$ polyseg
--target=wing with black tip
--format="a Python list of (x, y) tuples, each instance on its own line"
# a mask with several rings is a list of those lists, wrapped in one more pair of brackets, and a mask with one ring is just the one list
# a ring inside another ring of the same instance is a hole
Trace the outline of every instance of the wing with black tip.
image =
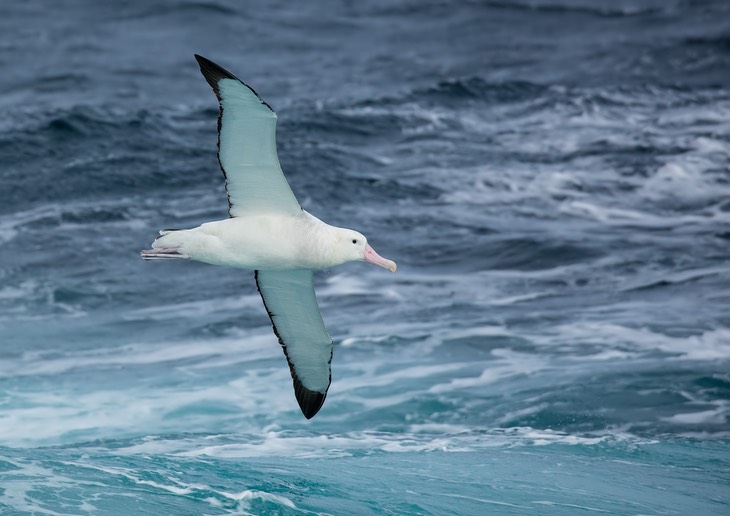
[(222, 67), (199, 55), (195, 55), (203, 75), (214, 91), (219, 101), (218, 134), (218, 158), (225, 177), (229, 203), (229, 214), (233, 217), (244, 215), (248, 212), (265, 213), (299, 213), (301, 208), (280, 167), (276, 149), (276, 115), (269, 105), (258, 96), (255, 91)]
[(258, 288), (290, 367), (296, 398), (303, 413), (307, 419), (312, 418), (319, 410), (323, 404), (331, 381), (331, 364), (333, 343), (325, 328), (317, 302), (314, 289), (312, 270), (296, 270), (268, 271), (256, 271), (255, 275)]

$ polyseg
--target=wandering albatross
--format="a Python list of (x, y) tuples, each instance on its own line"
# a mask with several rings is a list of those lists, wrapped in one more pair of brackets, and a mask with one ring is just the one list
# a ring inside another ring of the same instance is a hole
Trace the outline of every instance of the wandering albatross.
[(305, 418), (311, 419), (323, 405), (331, 380), (332, 339), (327, 332), (317, 303), (313, 285), (313, 271), (352, 261), (363, 260), (395, 272), (397, 264), (378, 255), (360, 232), (328, 225), (301, 208), (280, 167), (276, 149), (276, 113), (252, 88), (221, 67), (196, 53), (196, 59), (203, 75), (219, 100), (218, 133), (218, 160), (225, 178), (230, 218), (206, 223), (188, 230), (161, 230), (151, 249), (140, 252), (143, 259), (187, 259), (213, 264), (253, 270), (258, 289), (290, 368), (296, 398)]

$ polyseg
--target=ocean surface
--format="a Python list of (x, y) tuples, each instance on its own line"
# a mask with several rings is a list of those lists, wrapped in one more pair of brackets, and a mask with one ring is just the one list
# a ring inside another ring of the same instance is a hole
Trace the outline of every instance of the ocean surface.
[[(301, 2), (172, 1), (2, 1), (0, 15), (0, 514), (203, 514), (442, 515), (525, 514), (728, 515), (730, 509), (730, 5), (726, 0), (585, 0)], [(279, 160), (303, 207), (326, 222), (360, 229), (380, 253), (399, 262), (396, 274), (358, 262), (318, 273), (315, 281), (323, 317), (334, 340), (333, 382), (321, 413), (307, 422), (294, 399), (289, 371), (249, 272), (189, 262), (143, 262), (138, 255), (164, 227), (190, 227), (227, 216), (226, 197), (215, 154), (217, 103), (192, 55), (203, 54), (247, 81), (279, 114)]]

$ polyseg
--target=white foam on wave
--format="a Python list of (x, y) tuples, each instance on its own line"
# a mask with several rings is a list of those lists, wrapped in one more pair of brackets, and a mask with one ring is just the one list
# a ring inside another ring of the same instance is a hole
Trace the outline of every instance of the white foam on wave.
[[(679, 392), (688, 401), (684, 406), (695, 408), (695, 410), (685, 411), (679, 412), (671, 416), (661, 418), (663, 421), (680, 426), (685, 426), (704, 427), (705, 432), (711, 430), (713, 426), (718, 428), (721, 433), (730, 418), (730, 400), (724, 399), (708, 399), (701, 393), (696, 393), (685, 390)], [(727, 381), (727, 375), (722, 375), (721, 381)]]
[[(10, 508), (23, 514), (44, 514), (61, 516), (69, 513), (65, 511), (61, 513), (47, 508), (48, 500), (42, 495), (50, 489), (59, 492), (76, 492), (80, 485), (100, 490), (106, 487), (104, 483), (88, 480), (82, 481), (59, 474), (56, 469), (45, 467), (34, 461), (24, 460), (11, 460), (4, 458), (4, 462), (11, 464), (14, 469), (3, 471), (2, 489), (0, 489), (0, 507)], [(76, 513), (90, 513), (96, 511), (97, 507), (92, 504), (94, 497), (75, 497), (64, 499), (66, 510), (70, 510)]]
[(3, 311), (0, 315), (0, 321), (4, 321), (13, 322), (34, 317), (34, 314), (29, 314), (28, 305), (35, 299), (45, 294), (41, 292), (42, 288), (37, 280), (31, 279), (23, 281), (15, 286), (8, 285), (0, 288), (0, 307)]
[(563, 507), (573, 509), (578, 509), (582, 511), (596, 512), (601, 513), (611, 513), (611, 511), (589, 506), (576, 504), (553, 502), (555, 501), (539, 500), (535, 500), (530, 502), (530, 503), (538, 505), (554, 507)]
[(538, 215), (543, 218), (548, 216), (549, 212), (545, 210), (551, 203), (550, 196), (573, 199), (584, 198), (583, 190), (583, 180), (575, 173), (562, 170), (552, 170), (543, 165), (533, 169), (519, 168), (515, 165), (507, 171), (495, 169), (489, 166), (482, 166), (434, 171), (431, 175), (448, 173), (449, 177), (444, 179), (444, 191), (439, 198), (445, 203), (457, 205), (468, 204), (478, 206), (482, 210), (499, 217), (504, 211), (504, 206), (510, 206), (509, 212), (515, 212), (525, 215)]
[(461, 425), (436, 424), (432, 425), (413, 424), (398, 432), (368, 431), (356, 431), (324, 434), (305, 431), (270, 430), (262, 434), (231, 434), (189, 437), (182, 439), (156, 439), (150, 443), (143, 443), (121, 448), (114, 448), (113, 453), (121, 455), (141, 455), (156, 454), (185, 457), (212, 457), (220, 459), (240, 459), (264, 457), (283, 457), (295, 459), (335, 458), (377, 453), (400, 453), (423, 452), (458, 453), (471, 452), (487, 448), (505, 448), (559, 445), (579, 446), (610, 445), (614, 443), (652, 444), (657, 441), (639, 438), (625, 432), (605, 432), (594, 435), (584, 435), (548, 429), (538, 429), (524, 426), (475, 430)]
[(250, 514), (244, 510), (250, 508), (250, 502), (259, 500), (292, 509), (298, 509), (293, 501), (284, 496), (253, 489), (248, 489), (233, 493), (214, 488), (205, 484), (184, 482), (168, 471), (160, 470), (154, 472), (167, 482), (160, 482), (143, 478), (133, 470), (129, 468), (102, 466), (83, 460), (79, 462), (66, 462), (70, 466), (87, 468), (95, 470), (114, 476), (121, 477), (139, 486), (145, 486), (178, 496), (185, 496), (192, 495), (197, 498), (201, 495), (211, 495), (201, 498), (214, 507), (219, 508), (225, 504), (221, 501), (229, 500), (239, 502), (237, 509), (242, 510), (239, 514)]
[[(637, 440), (632, 436), (603, 435), (599, 436), (583, 436), (557, 431), (536, 429), (528, 427), (497, 428), (476, 432), (458, 425), (412, 425), (407, 431), (393, 432), (360, 431), (324, 435), (287, 431), (269, 431), (264, 436), (238, 435), (214, 436), (211, 443), (201, 439), (196, 442), (168, 443), (166, 449), (169, 454), (186, 457), (196, 457), (207, 456), (224, 459), (239, 459), (261, 457), (283, 457), (301, 459), (342, 457), (379, 452), (392, 453), (427, 452), (441, 452), (454, 453), (475, 451), (482, 448), (528, 446), (542, 446), (559, 444), (570, 445), (593, 445), (619, 440)], [(114, 451), (123, 454), (147, 453), (148, 448), (132, 447)], [(152, 450), (158, 453), (163, 445), (159, 445)], [(217, 440), (226, 441), (220, 444)]]
[(710, 224), (723, 224), (730, 223), (730, 214), (714, 209), (701, 214), (695, 213), (677, 213), (670, 215), (663, 213), (654, 213), (628, 208), (616, 208), (589, 201), (565, 201), (559, 207), (559, 212), (566, 215), (594, 220), (608, 226), (653, 229), (675, 229), (685, 226), (697, 226), (701, 227)]
[[(261, 418), (287, 417), (299, 412), (291, 392), (291, 380), (280, 351), (268, 337), (257, 339), (230, 340), (227, 346), (218, 340), (210, 346), (193, 343), (180, 347), (162, 346), (148, 356), (121, 352), (117, 355), (86, 358), (87, 362), (79, 370), (114, 367), (130, 368), (155, 363), (176, 362), (185, 354), (188, 358), (165, 374), (165, 380), (160, 383), (152, 373), (138, 375), (136, 383), (119, 385), (115, 388), (103, 387), (92, 390), (85, 387), (82, 376), (75, 383), (69, 377), (53, 391), (21, 389), (8, 392), (0, 422), (0, 443), (10, 446), (28, 446), (64, 443), (110, 436), (121, 437), (135, 435), (142, 429), (147, 432), (175, 431), (183, 427), (190, 431), (205, 431), (230, 425), (240, 428), (259, 425)], [(60, 364), (50, 360), (41, 360), (35, 372), (22, 371), (27, 374), (56, 373), (76, 367), (73, 357), (64, 357)], [(232, 369), (232, 365), (263, 360), (271, 361), (248, 368)], [(222, 379), (216, 371), (226, 372)]]
[(590, 344), (599, 349), (610, 349), (621, 348), (635, 353), (645, 353), (651, 351), (660, 351), (672, 355), (678, 359), (703, 360), (723, 360), (730, 359), (730, 329), (719, 328), (684, 337), (666, 335), (646, 328), (634, 328), (606, 322), (578, 322), (559, 326), (550, 331), (529, 336), (534, 341), (544, 346), (569, 345), (577, 348)]
[(553, 295), (553, 292), (542, 291), (544, 292), (534, 292), (500, 298), (492, 299), (489, 303), (495, 306), (505, 306), (517, 304), (528, 301), (531, 301)]
[[(459, 362), (436, 364), (428, 363), (414, 363), (407, 355), (391, 359), (389, 364), (385, 365), (375, 361), (350, 361), (341, 365), (339, 375), (334, 379), (331, 390), (337, 392), (340, 399), (347, 400), (348, 404), (361, 410), (381, 410), (387, 407), (396, 407), (410, 401), (421, 392), (425, 385), (438, 381), (438, 379), (458, 374), (463, 369), (472, 365)], [(373, 389), (378, 389), (378, 394), (373, 396)]]
[(202, 319), (206, 316), (226, 312), (239, 313), (246, 308), (261, 309), (261, 297), (257, 294), (242, 295), (176, 303), (164, 305), (162, 304), (126, 311), (120, 315), (121, 319), (128, 321), (146, 320), (161, 321), (172, 319), (194, 317)]
[(669, 417), (663, 418), (663, 420), (674, 424), (687, 425), (723, 425), (727, 423), (727, 418), (730, 413), (727, 404), (714, 409), (695, 412), (680, 413)]
[(67, 319), (77, 319), (87, 316), (88, 312), (75, 304), (58, 301), (56, 294), (58, 285), (47, 279), (40, 280), (36, 279), (22, 281), (15, 285), (8, 285), (0, 289), (0, 320), (6, 328), (10, 328), (13, 323), (21, 322), (42, 324), (42, 322), (60, 318)]
[(450, 110), (439, 108), (423, 106), (415, 103), (405, 103), (396, 105), (370, 106), (356, 106), (337, 109), (337, 113), (344, 117), (353, 118), (367, 117), (372, 118), (384, 118), (397, 117), (401, 123), (403, 134), (411, 136), (430, 134), (438, 131), (442, 131), (452, 124), (459, 123), (460, 119), (456, 118)]
[(730, 268), (726, 267), (700, 267), (702, 268), (688, 269), (674, 272), (652, 273), (646, 273), (642, 275), (641, 281), (636, 281), (625, 286), (620, 290), (628, 291), (651, 286), (659, 283), (678, 284), (697, 280), (713, 276), (730, 275)]
[[(730, 102), (726, 99), (714, 99), (705, 106), (698, 106), (696, 102), (690, 103), (682, 103), (669, 109), (662, 110), (656, 121), (658, 126), (669, 129), (678, 128), (682, 129), (684, 135), (689, 130), (697, 131), (698, 129), (705, 133), (709, 125), (717, 132), (730, 131)], [(707, 98), (702, 100), (711, 100)]]
[[(373, 345), (389, 341), (395, 336), (402, 340), (418, 342), (418, 350), (408, 346), (398, 348), (401, 353), (414, 354), (420, 357), (426, 355), (445, 342), (457, 339), (487, 337), (514, 336), (513, 332), (504, 326), (484, 324), (460, 328), (446, 325), (441, 320), (426, 320), (415, 323), (395, 320), (389, 321), (386, 328), (380, 318), (372, 314), (366, 321), (361, 318), (347, 321), (348, 330), (352, 335), (338, 340), (344, 347), (366, 348), (373, 349)], [(418, 309), (421, 301), (431, 309), (442, 302), (446, 311), (453, 302), (451, 298), (420, 300), (416, 294), (405, 287), (402, 292), (409, 300), (407, 309), (411, 310)], [(474, 290), (470, 302), (488, 307), (500, 295), (486, 287), (482, 288), (480, 283), (480, 288)], [(467, 288), (470, 283), (470, 279), (462, 277), (454, 280), (455, 288), (463, 283), (465, 292), (472, 294)], [(507, 300), (506, 304), (516, 303), (520, 300)], [(481, 281), (472, 277), (471, 282)], [(377, 345), (373, 351), (378, 351)]]
[(723, 174), (718, 174), (718, 169), (725, 169), (730, 163), (726, 157), (730, 151), (723, 148), (721, 152), (717, 152), (721, 145), (718, 141), (714, 146), (705, 140), (696, 146), (701, 150), (672, 157), (642, 184), (639, 194), (652, 201), (659, 202), (665, 201), (670, 202), (675, 206), (679, 203), (704, 204), (726, 197), (730, 189), (724, 182)]
[[(53, 225), (55, 231), (76, 231), (91, 227), (112, 229), (141, 229), (147, 226), (142, 217), (150, 215), (141, 204), (134, 199), (126, 197), (116, 197), (112, 199), (97, 199), (93, 201), (78, 201), (62, 204), (53, 202), (5, 215), (0, 219), (0, 243), (8, 242), (24, 231), (35, 231), (33, 225), (42, 222), (48, 222)], [(88, 220), (88, 222), (69, 222), (63, 219), (66, 215), (78, 217), (104, 210), (120, 215), (109, 220)], [(47, 232), (49, 228), (44, 225), (38, 231)], [(136, 206), (134, 213), (128, 210), (128, 206)]]
[(0, 301), (15, 301), (28, 298), (36, 292), (38, 287), (38, 281), (32, 279), (28, 279), (20, 283), (17, 287), (7, 286), (0, 288)]
[(504, 348), (493, 349), (491, 353), (496, 359), (485, 364), (482, 373), (477, 377), (455, 378), (447, 382), (434, 385), (429, 388), (430, 393), (441, 393), (489, 385), (509, 377), (528, 375), (549, 370), (549, 362), (547, 358), (539, 355), (520, 353)]
[(208, 456), (220, 458), (243, 458), (281, 456), (297, 458), (338, 457), (351, 455), (358, 450), (366, 450), (375, 449), (387, 442), (382, 438), (368, 433), (341, 435), (293, 435), (287, 432), (277, 432), (269, 431), (261, 439), (249, 438), (237, 443), (215, 444), (208, 444), (189, 450), (178, 452), (177, 455), (190, 457), (203, 456)]
[(712, 154), (717, 153), (724, 157), (730, 158), (730, 143), (715, 138), (705, 137), (697, 137), (692, 143), (692, 145), (696, 151), (707, 154)]
[[(89, 393), (51, 395), (47, 393), (21, 396), (26, 408), (10, 408), (5, 410), (0, 429), (0, 442), (9, 446), (29, 446), (55, 444), (98, 438), (102, 436), (114, 436), (119, 437), (135, 435), (142, 429), (162, 432), (178, 430), (182, 427), (189, 429), (210, 429), (214, 423), (219, 426), (231, 419), (245, 421), (236, 414), (268, 414), (272, 412), (284, 412), (290, 404), (290, 399), (255, 390), (261, 402), (255, 402), (249, 389), (244, 390), (234, 384), (205, 388), (194, 388), (190, 390), (158, 388), (153, 394), (145, 389), (106, 390)], [(255, 382), (247, 382), (245, 386), (250, 388)], [(212, 407), (214, 412), (207, 414), (208, 407)], [(261, 406), (265, 400), (270, 407)], [(24, 432), (18, 433), (17, 428), (22, 428)], [(230, 415), (227, 419), (222, 409)]]
[(651, 227), (665, 227), (673, 223), (667, 221), (661, 217), (636, 210), (621, 208), (617, 208), (602, 206), (593, 202), (581, 200), (579, 201), (568, 201), (560, 204), (559, 208), (559, 212), (566, 215), (591, 218), (602, 223), (613, 223), (619, 225), (624, 225), (628, 224), (636, 226)]
[[(494, 149), (508, 149), (507, 158), (498, 167), (481, 165), (428, 170), (443, 192), (439, 199), (447, 205), (442, 210), (465, 204), (473, 205), (476, 211), (489, 217), (491, 227), (499, 227), (502, 218), (513, 231), (516, 219), (527, 218), (533, 225), (550, 226), (557, 220), (561, 226), (550, 230), (559, 231), (564, 227), (566, 215), (592, 223), (621, 227), (672, 229), (692, 225), (704, 226), (730, 223), (730, 215), (717, 207), (730, 193), (725, 173), (730, 165), (730, 145), (726, 142), (730, 131), (727, 114), (730, 106), (725, 98), (709, 91), (703, 107), (687, 100), (684, 93), (664, 92), (660, 118), (656, 116), (657, 91), (627, 93), (605, 89), (600, 92), (581, 90), (554, 90), (555, 102), (529, 108), (523, 102), (489, 110), (490, 115), (498, 117), (500, 130), (495, 132), (494, 120), (487, 120), (479, 134), (487, 134)], [(657, 157), (642, 163), (640, 170), (624, 164), (616, 155), (644, 153), (649, 148)], [(525, 165), (524, 155), (529, 156), (529, 165)]]
[(51, 204), (13, 213), (8, 215), (7, 214), (0, 218), (0, 243), (4, 244), (15, 238), (24, 226), (30, 223), (46, 218), (59, 216), (61, 211), (59, 206), (55, 204)]
[(191, 368), (216, 366), (221, 359), (227, 364), (232, 364), (271, 358), (279, 355), (270, 335), (256, 332), (247, 334), (234, 338), (220, 338), (213, 341), (165, 342), (155, 343), (137, 343), (121, 346), (60, 353), (46, 350), (22, 352), (21, 358), (3, 361), (0, 365), (0, 378), (7, 377), (46, 375), (57, 375), (74, 370), (95, 369), (119, 366), (130, 366), (169, 363), (195, 358), (199, 359), (197, 364), (185, 366)]
[(464, 499), (478, 502), (484, 504), (515, 508), (531, 510), (532, 507), (524, 505), (520, 505), (496, 500), (481, 498), (463, 495), (452, 493), (445, 493), (433, 492), (434, 495), (442, 496), (451, 498)]
[(381, 367), (377, 364), (374, 363), (366, 365), (361, 365), (360, 369), (368, 373), (358, 376), (350, 376), (338, 380), (338, 388), (345, 391), (354, 390), (366, 387), (379, 387), (391, 385), (396, 383), (413, 379), (422, 379), (431, 377), (437, 374), (442, 374), (463, 369), (463, 364), (459, 363), (429, 365), (425, 364), (400, 367), (392, 371), (375, 374), (375, 369)]
[(373, 293), (372, 286), (367, 283), (362, 277), (351, 274), (332, 274), (326, 278), (326, 284), (324, 288), (318, 289), (318, 295), (322, 297), (329, 296), (342, 296), (365, 295), (369, 295)]

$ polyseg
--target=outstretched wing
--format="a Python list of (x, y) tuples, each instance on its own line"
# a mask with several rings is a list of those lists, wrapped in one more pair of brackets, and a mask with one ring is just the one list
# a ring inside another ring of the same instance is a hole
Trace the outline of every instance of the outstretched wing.
[(324, 402), (331, 380), (331, 365), (333, 343), (325, 328), (316, 299), (313, 283), (313, 274), (311, 270), (288, 270), (282, 271), (260, 270), (255, 272), (256, 282), (263, 301), (272, 322), (274, 330), (284, 351), (290, 367), (296, 398), (303, 413), (307, 419), (312, 418), (319, 410)]
[(202, 74), (213, 89), (219, 101), (218, 134), (218, 158), (225, 177), (229, 204), (229, 216), (236, 217), (248, 212), (267, 213), (298, 213), (301, 208), (281, 170), (276, 151), (276, 115), (269, 105), (258, 96), (255, 91), (220, 66), (205, 58), (196, 54)]

